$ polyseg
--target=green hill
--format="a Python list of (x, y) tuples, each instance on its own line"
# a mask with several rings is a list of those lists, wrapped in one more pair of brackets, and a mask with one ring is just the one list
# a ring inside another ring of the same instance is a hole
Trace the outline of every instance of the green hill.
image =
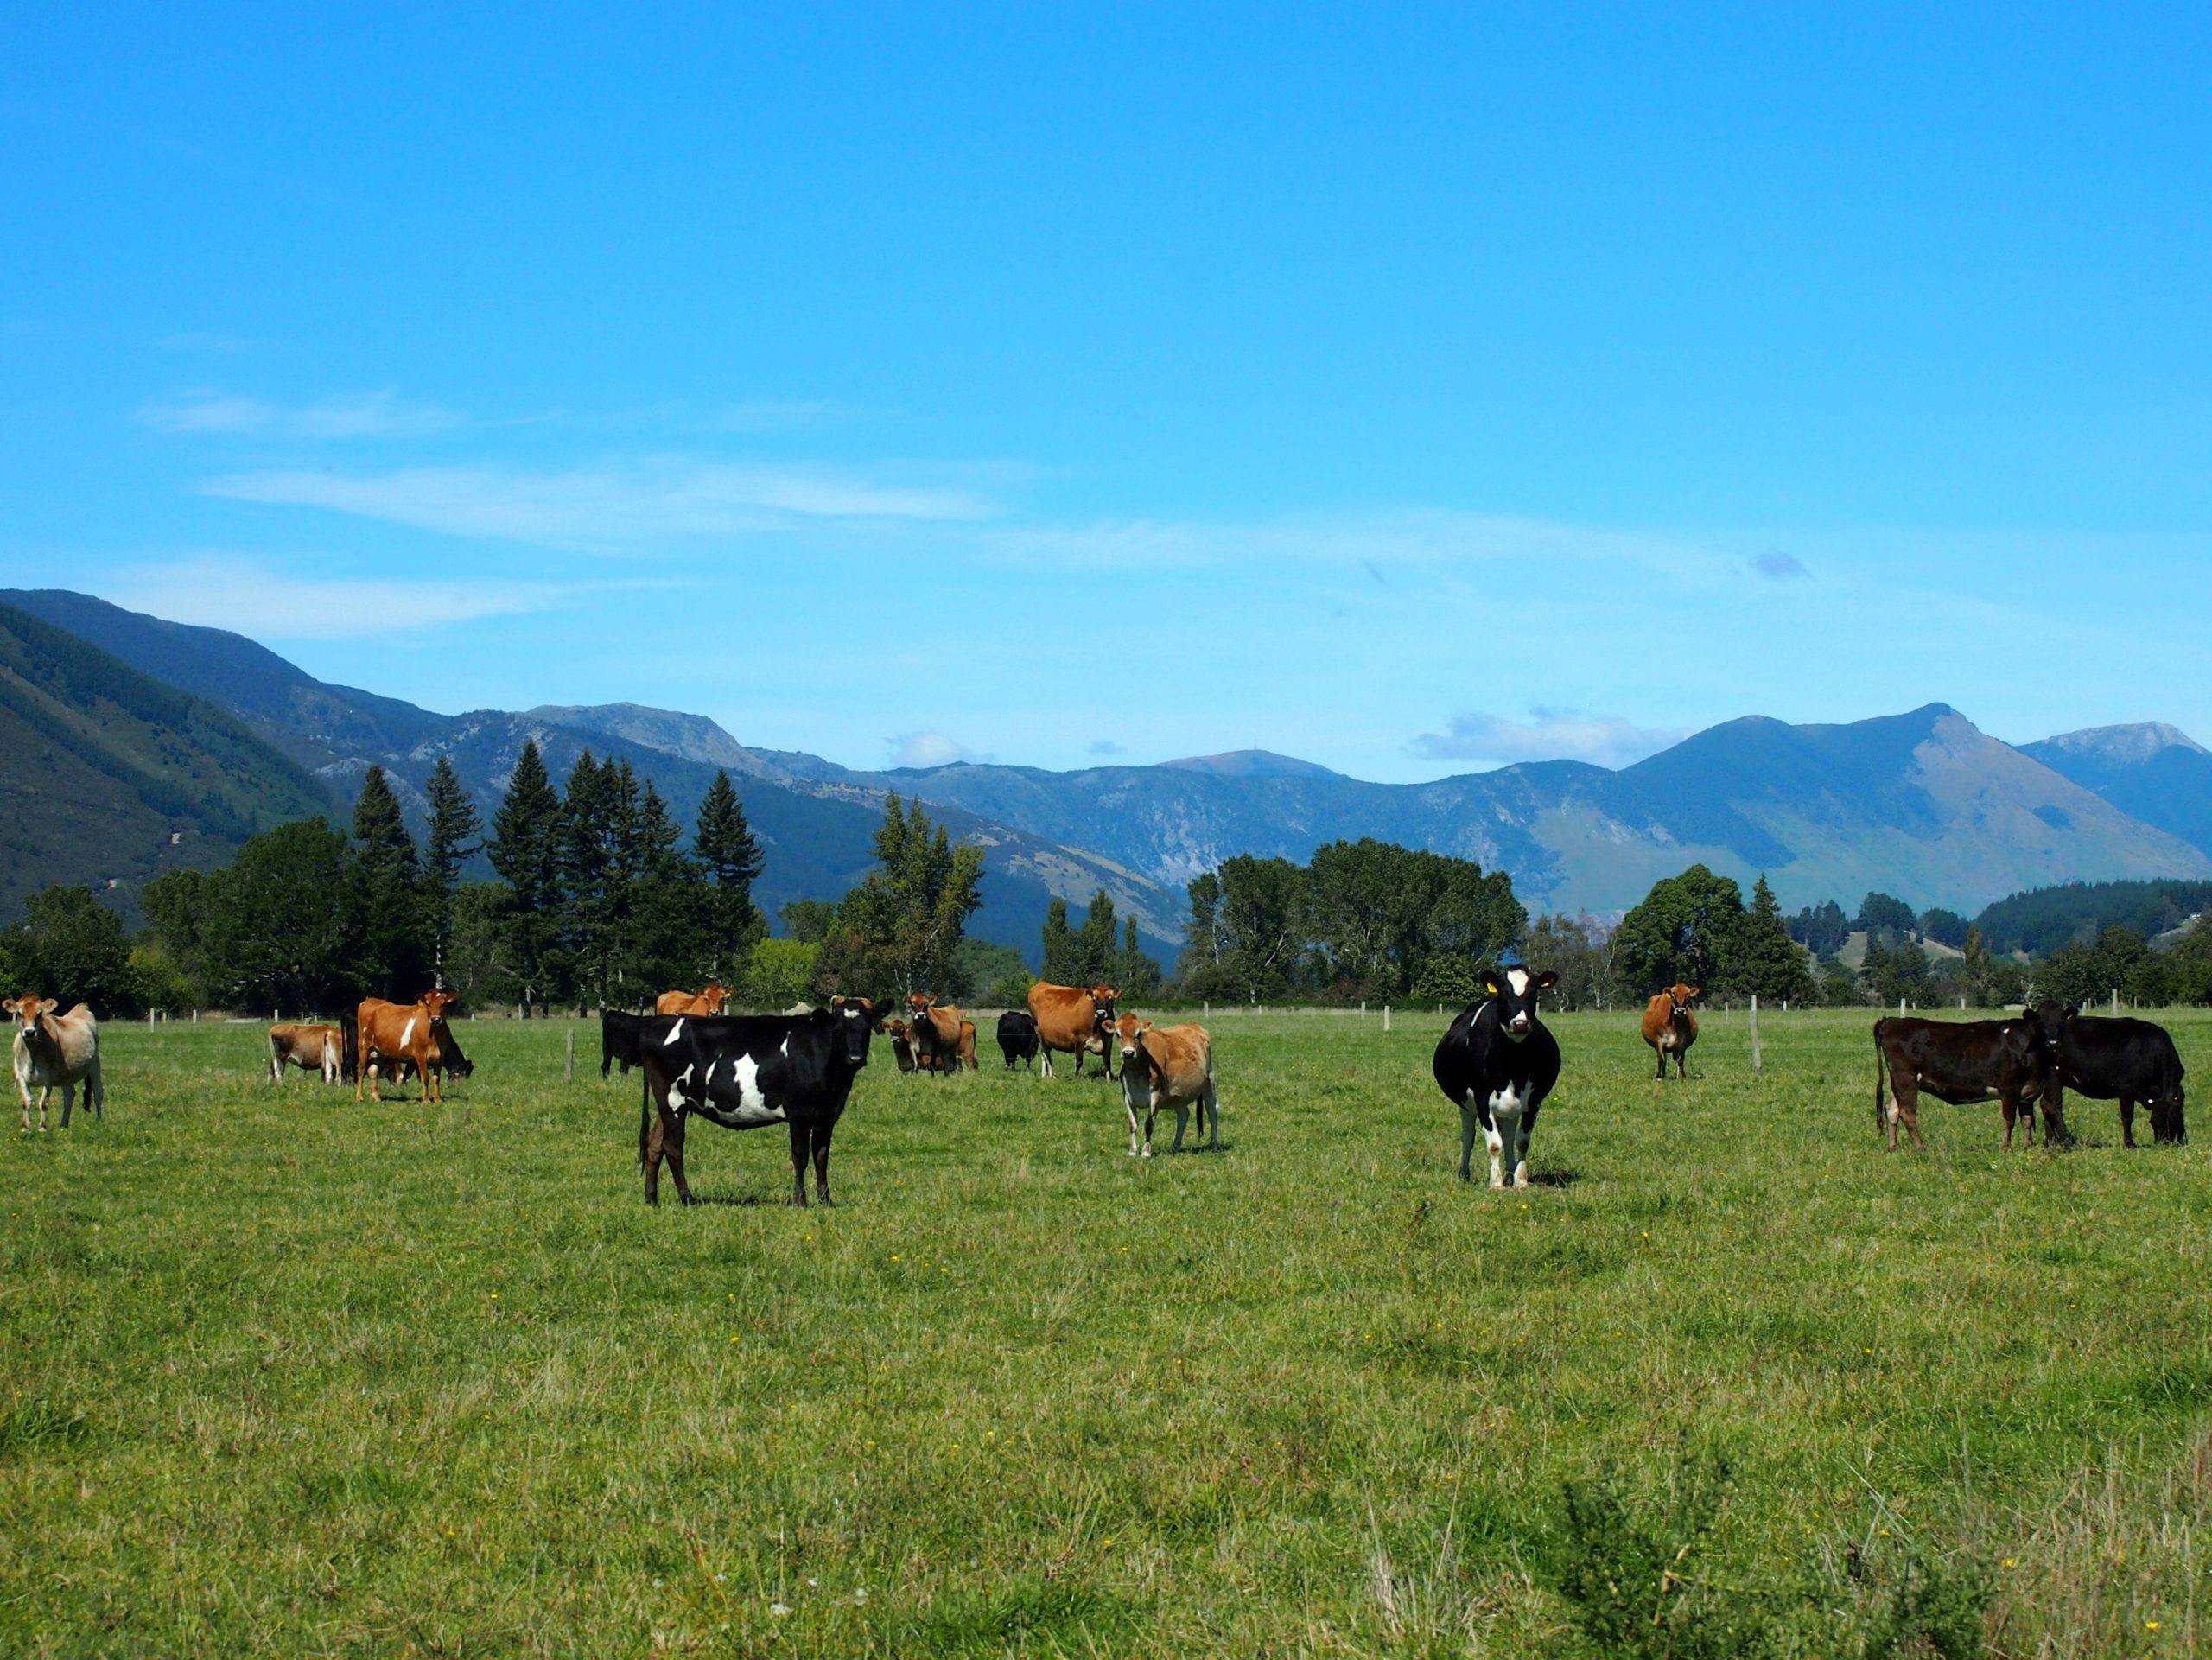
[(130, 912), (143, 882), (168, 868), (219, 864), (249, 836), (286, 820), (330, 811), (333, 798), (315, 779), (221, 709), (148, 677), (118, 658), (13, 607), (0, 604), (0, 919), (20, 918), (26, 895), (52, 882), (85, 883)]

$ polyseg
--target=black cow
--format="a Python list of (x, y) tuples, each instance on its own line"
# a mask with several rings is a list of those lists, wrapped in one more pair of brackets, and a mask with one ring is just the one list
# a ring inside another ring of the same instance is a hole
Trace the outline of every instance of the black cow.
[(2148, 1106), (2154, 1140), (2160, 1145), (2185, 1145), (2183, 1068), (2171, 1034), (2161, 1026), (2139, 1019), (2094, 1017), (2046, 1002), (2033, 1010), (2037, 1027), (2058, 1062), (2058, 1080), (2050, 1097), (2055, 1104), (2066, 1088), (2094, 1099), (2118, 1099), (2126, 1146), (2137, 1146), (2133, 1133), (2135, 1104), (2139, 1099)]
[(997, 1026), (997, 1040), (1008, 1071), (1014, 1071), (1017, 1059), (1028, 1063), (1032, 1071), (1039, 1048), (1039, 1042), (1034, 1017), (1024, 1009), (1002, 1013)]
[(638, 1044), (639, 1026), (646, 1017), (623, 1010), (602, 1010), (602, 1080), (608, 1079), (613, 1066), (619, 1062), (623, 1076), (626, 1077), (633, 1066), (641, 1063)]
[(1485, 998), (1465, 1009), (1440, 1040), (1433, 1058), (1433, 1072), (1442, 1091), (1459, 1107), (1463, 1135), (1459, 1180), (1470, 1181), (1471, 1150), (1479, 1127), (1491, 1154), (1491, 1186), (1528, 1186), (1527, 1150), (1541, 1105), (1558, 1079), (1561, 1057), (1555, 1040), (1537, 1017), (1538, 995), (1557, 983), (1557, 974), (1513, 967), (1502, 971), (1485, 970), (1480, 978)]
[(1888, 1148), (1896, 1150), (1901, 1123), (1916, 1146), (1924, 1146), (1917, 1127), (1917, 1097), (1923, 1092), (1955, 1105), (1995, 1097), (1999, 1101), (2005, 1129), (2004, 1145), (2010, 1149), (2016, 1117), (2024, 1118), (2028, 1145), (2033, 1146), (2033, 1103), (2042, 1101), (2047, 1145), (2060, 1146), (2071, 1141), (2063, 1122), (2056, 1089), (2049, 1086), (2052, 1053), (2034, 1019), (1950, 1022), (1893, 1015), (1873, 1023), (1878, 1066), (1874, 1103), (1878, 1132), (1885, 1125), (1885, 1072), (1887, 1076), (1886, 1131)]
[(746, 1129), (781, 1123), (789, 1128), (795, 1205), (806, 1205), (805, 1170), (810, 1148), (820, 1203), (831, 1204), (827, 1172), (831, 1136), (858, 1072), (868, 1061), (874, 1020), (867, 1000), (837, 997), (829, 1006), (802, 1016), (641, 1016), (638, 1035), (644, 1075), (639, 1149), (647, 1204), (658, 1204), (658, 1168), (664, 1156), (683, 1203), (696, 1203), (686, 1182), (682, 1157), (687, 1116), (697, 1116), (726, 1128)]

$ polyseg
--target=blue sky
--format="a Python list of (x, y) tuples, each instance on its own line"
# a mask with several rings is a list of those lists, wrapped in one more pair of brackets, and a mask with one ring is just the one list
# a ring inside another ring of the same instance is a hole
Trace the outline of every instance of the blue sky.
[(0, 44), (0, 527), (17, 586), (66, 586), (258, 638), (321, 676), (448, 709), (626, 699), (712, 714), (743, 741), (867, 765), (973, 755), (1058, 767), (1264, 745), (1373, 779), (1412, 779), (1555, 754), (1616, 763), (1737, 714), (1841, 722), (1946, 700), (2015, 741), (2087, 724), (2166, 718), (2211, 741), (2212, 13), (2201, 9), (1713, 9), (1166, 10), (518, 8), (507, 15), (384, 8), (15, 9)]

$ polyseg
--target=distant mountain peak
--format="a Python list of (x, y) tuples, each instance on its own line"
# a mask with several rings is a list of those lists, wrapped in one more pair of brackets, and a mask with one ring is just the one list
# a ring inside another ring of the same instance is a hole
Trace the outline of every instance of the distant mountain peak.
[(1158, 763), (1164, 767), (1205, 773), (1223, 778), (1272, 778), (1337, 779), (1345, 776), (1315, 763), (1262, 749), (1248, 749), (1205, 756), (1186, 757)]
[(2050, 750), (2071, 755), (2095, 756), (2113, 764), (2141, 763), (2168, 748), (2179, 747), (2202, 754), (2212, 754), (2177, 728), (2163, 722), (2146, 722), (2084, 728), (2048, 737), (2031, 748)]
[(592, 706), (541, 705), (525, 712), (525, 716), (575, 730), (614, 737), (705, 765), (748, 772), (760, 770), (760, 760), (709, 717), (621, 702)]

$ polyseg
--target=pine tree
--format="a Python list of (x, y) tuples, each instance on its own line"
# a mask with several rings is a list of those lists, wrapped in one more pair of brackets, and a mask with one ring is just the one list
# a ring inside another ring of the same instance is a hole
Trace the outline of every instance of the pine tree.
[(1104, 983), (1111, 970), (1116, 949), (1116, 910), (1110, 897), (1103, 887), (1096, 890), (1088, 907), (1085, 920), (1077, 937), (1077, 956), (1079, 965), (1077, 983), (1088, 986)]
[[(626, 945), (618, 965), (618, 983), (627, 1001), (643, 1004), (658, 987), (691, 986), (708, 972), (709, 912), (715, 897), (701, 862), (680, 848), (681, 830), (651, 781), (646, 782), (635, 816), (636, 870), (630, 885)], [(734, 972), (726, 983), (738, 983)]]
[(725, 770), (718, 772), (700, 805), (693, 849), (713, 886), (704, 911), (709, 974), (734, 976), (748, 960), (753, 944), (766, 935), (766, 924), (751, 897), (752, 886), (765, 868), (765, 855), (758, 837), (751, 831), (741, 801)]
[(486, 849), (493, 865), (511, 888), (512, 900), (507, 920), (512, 970), (519, 986), (522, 1014), (543, 1014), (554, 989), (552, 977), (560, 886), (557, 845), (562, 805), (534, 741), (526, 740), (493, 822), (493, 836)]
[(452, 933), (455, 891), (462, 867), (477, 849), (480, 822), (474, 806), (461, 785), (449, 757), (441, 755), (425, 786), (429, 811), (428, 838), (422, 862), (422, 891), (432, 941), (434, 973), (439, 985), (444, 985), (444, 964)]
[(1042, 978), (1048, 983), (1065, 985), (1090, 983), (1082, 981), (1076, 936), (1068, 923), (1066, 900), (1056, 896), (1049, 901), (1042, 937)]
[(368, 766), (353, 817), (352, 889), (360, 918), (361, 979), (379, 995), (391, 998), (415, 993), (423, 972), (425, 919), (419, 892), (417, 854), (398, 801), (379, 765)]
[(1125, 998), (1142, 1001), (1155, 995), (1163, 979), (1160, 964), (1142, 951), (1136, 917), (1131, 915), (1125, 919), (1122, 944), (1108, 977)]
[(1751, 904), (1735, 927), (1726, 982), (1736, 989), (1775, 1002), (1791, 997), (1802, 998), (1810, 983), (1809, 970), (1801, 949), (1790, 938), (1779, 905), (1764, 873), (1755, 883)]
[(918, 798), (909, 812), (896, 793), (891, 793), (875, 840), (879, 868), (840, 902), (837, 925), (817, 953), (814, 979), (817, 992), (877, 995), (938, 990), (951, 983), (952, 953), (963, 936), (966, 918), (982, 905), (982, 849), (970, 845), (953, 845), (944, 825), (932, 825)]

